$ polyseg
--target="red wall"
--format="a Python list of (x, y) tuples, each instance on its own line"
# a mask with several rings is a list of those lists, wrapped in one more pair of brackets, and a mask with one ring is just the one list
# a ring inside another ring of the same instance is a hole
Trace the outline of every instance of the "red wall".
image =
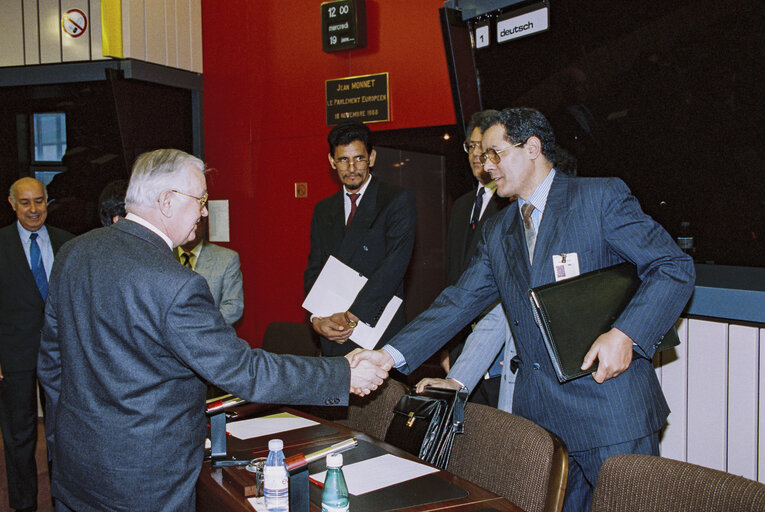
[[(450, 124), (455, 122), (438, 12), (444, 0), (367, 0), (368, 45), (365, 49), (331, 54), (321, 51), (320, 0), (230, 0), (202, 0), (204, 79), (204, 130), (206, 161), (215, 170), (207, 176), (211, 199), (229, 199), (230, 211), (231, 247), (240, 253), (244, 278), (245, 314), (237, 332), (254, 346), (259, 346), (266, 326), (273, 321), (303, 321), (303, 276), (309, 249), (310, 221), (314, 204), (338, 189), (327, 160), (324, 90), (324, 80), (351, 76), (389, 72), (390, 122), (372, 124), (373, 131)], [(294, 182), (308, 182), (308, 199), (294, 198)]]

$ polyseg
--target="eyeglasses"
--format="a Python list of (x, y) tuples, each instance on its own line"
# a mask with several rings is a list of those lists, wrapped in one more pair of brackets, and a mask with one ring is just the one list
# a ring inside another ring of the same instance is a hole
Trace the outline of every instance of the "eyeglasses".
[(480, 147), (480, 142), (465, 141), (464, 143), (463, 141), (463, 148), (467, 154), (471, 152), (478, 147)]
[(352, 164), (355, 169), (364, 169), (368, 167), (369, 163), (367, 157), (361, 156), (357, 156), (350, 160), (346, 157), (342, 157), (334, 161), (337, 168), (341, 170), (347, 170)]
[[(480, 160), (482, 164), (485, 164), (487, 160), (490, 160), (493, 164), (497, 165), (500, 163), (501, 159), (500, 155), (505, 152), (509, 149), (509, 147), (504, 149), (498, 150), (491, 148), (484, 152), (480, 156)], [(523, 146), (526, 142), (518, 142), (520, 143), (513, 144), (512, 147), (518, 147)]]
[(200, 210), (204, 209), (207, 203), (208, 199), (208, 193), (206, 193), (201, 197), (199, 197), (178, 191), (179, 190), (174, 190), (174, 189), (170, 191), (172, 192), (192, 198), (198, 201), (200, 205)]

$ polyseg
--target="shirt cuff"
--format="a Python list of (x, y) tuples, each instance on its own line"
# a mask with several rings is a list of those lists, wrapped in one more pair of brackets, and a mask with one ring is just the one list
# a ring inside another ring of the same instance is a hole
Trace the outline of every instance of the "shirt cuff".
[(387, 343), (386, 345), (381, 348), (392, 358), (394, 362), (393, 367), (395, 368), (399, 368), (406, 365), (406, 361), (402, 353)]

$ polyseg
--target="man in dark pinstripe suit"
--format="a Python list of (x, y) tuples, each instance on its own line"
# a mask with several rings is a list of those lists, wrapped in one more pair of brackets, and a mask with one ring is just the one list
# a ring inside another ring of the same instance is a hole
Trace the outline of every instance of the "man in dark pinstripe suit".
[[(561, 172), (564, 164), (549, 123), (539, 112), (527, 108), (504, 109), (484, 132), (482, 159), (501, 196), (519, 195), (518, 203), (486, 222), (475, 259), (456, 284), (443, 291), (430, 308), (403, 329), (380, 351), (356, 355), (392, 365), (407, 373), (416, 368), (487, 305), (499, 297), (504, 306), (521, 361), (515, 385), (513, 413), (528, 418), (560, 436), (569, 449), (569, 473), (564, 511), (587, 511), (599, 469), (607, 457), (621, 453), (658, 454), (658, 434), (670, 412), (650, 360), (662, 336), (677, 319), (693, 289), (695, 273), (691, 259), (680, 250), (667, 232), (644, 213), (622, 180), (611, 178), (574, 178)], [(642, 283), (629, 305), (607, 332), (596, 339), (583, 362), (584, 369), (598, 359), (598, 370), (594, 375), (559, 384), (529, 302), (528, 289), (555, 281), (554, 263), (561, 254), (577, 255), (580, 274), (627, 261), (635, 264)], [(521, 211), (528, 202), (534, 206), (526, 228)], [(527, 231), (534, 228), (536, 243), (529, 243)], [(487, 360), (494, 354), (485, 350)]]

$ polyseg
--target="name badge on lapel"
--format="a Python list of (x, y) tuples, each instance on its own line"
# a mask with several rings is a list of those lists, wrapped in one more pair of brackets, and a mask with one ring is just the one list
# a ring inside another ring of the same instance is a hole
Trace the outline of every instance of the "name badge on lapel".
[(580, 275), (580, 270), (577, 253), (564, 253), (552, 256), (554, 272), (556, 282), (578, 276)]

